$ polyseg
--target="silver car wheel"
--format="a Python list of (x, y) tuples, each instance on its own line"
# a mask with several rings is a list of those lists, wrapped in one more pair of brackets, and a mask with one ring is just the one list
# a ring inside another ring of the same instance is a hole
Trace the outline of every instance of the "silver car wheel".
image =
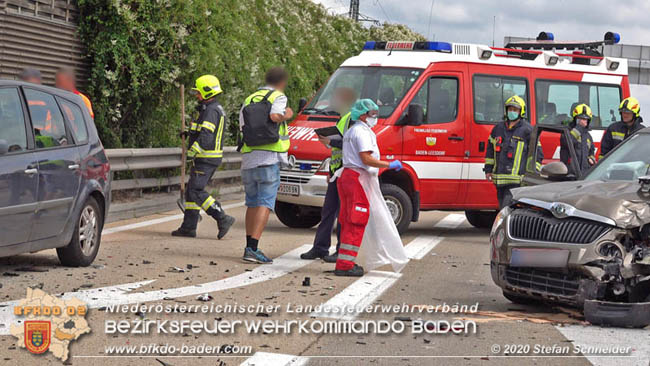
[(83, 210), (79, 222), (79, 245), (84, 256), (91, 256), (96, 245), (98, 234), (97, 215), (93, 207), (87, 205)]

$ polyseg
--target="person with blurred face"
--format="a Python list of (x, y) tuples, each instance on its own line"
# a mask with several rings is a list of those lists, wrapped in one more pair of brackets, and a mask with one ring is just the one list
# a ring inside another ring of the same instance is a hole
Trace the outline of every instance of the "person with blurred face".
[(643, 120), (640, 115), (640, 105), (638, 100), (633, 97), (628, 97), (623, 100), (619, 106), (619, 112), (621, 116), (621, 121), (615, 123), (609, 126), (603, 136), (601, 144), (601, 151), (599, 157), (599, 159), (603, 157), (612, 150), (619, 144), (639, 130), (646, 127), (642, 124)]
[(21, 73), (19, 76), (20, 80), (31, 83), (38, 84), (42, 84), (42, 76), (40, 71), (36, 69), (32, 68), (26, 68), (21, 71)]
[[(591, 108), (585, 104), (579, 104), (572, 112), (573, 119), (569, 127), (571, 128), (569, 133), (570, 137), (566, 139), (563, 134), (560, 140), (560, 160), (566, 165), (570, 172), (579, 177), (591, 167), (596, 162), (595, 155), (595, 147), (592, 136), (589, 132), (589, 126), (593, 116)], [(576, 153), (576, 163), (578, 171), (574, 171), (569, 148), (569, 144), (573, 144), (575, 155)]]
[[(339, 213), (340, 203), (336, 180), (332, 178), (336, 172), (342, 167), (342, 147), (343, 143), (342, 139), (333, 139), (323, 136), (318, 136), (320, 142), (331, 150), (329, 166), (329, 180), (323, 206), (321, 212), (321, 221), (318, 227), (312, 248), (308, 251), (300, 255), (301, 259), (310, 260), (321, 258), (326, 262), (331, 263), (336, 262), (340, 245), (340, 223), (337, 227), (337, 241), (336, 252), (330, 256), (329, 249), (331, 245), (331, 233), (335, 222)], [(356, 92), (350, 88), (343, 87), (335, 90), (332, 100), (332, 108), (342, 116), (337, 123), (336, 126), (341, 136), (343, 136), (355, 121), (351, 121), (351, 113), (349, 110), (356, 100)]]
[(71, 92), (80, 96), (84, 102), (87, 107), (92, 118), (94, 119), (94, 114), (91, 101), (87, 96), (83, 94), (77, 89), (76, 84), (76, 79), (75, 74), (73, 69), (69, 68), (60, 68), (55, 77), (55, 87)]

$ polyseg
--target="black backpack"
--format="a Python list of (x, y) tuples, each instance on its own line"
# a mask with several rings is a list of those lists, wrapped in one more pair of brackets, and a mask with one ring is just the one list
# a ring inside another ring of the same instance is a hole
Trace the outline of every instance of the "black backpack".
[(274, 90), (269, 90), (262, 100), (258, 102), (253, 101), (243, 108), (243, 113), (244, 125), (242, 130), (243, 136), (243, 142), (250, 147), (259, 146), (277, 142), (279, 139), (279, 129), (280, 125), (271, 120), (270, 115), (272, 104), (268, 99)]

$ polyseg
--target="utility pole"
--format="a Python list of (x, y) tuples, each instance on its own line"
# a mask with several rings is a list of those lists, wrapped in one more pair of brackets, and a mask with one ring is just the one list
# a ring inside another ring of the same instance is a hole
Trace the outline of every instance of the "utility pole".
[(351, 0), (350, 2), (349, 17), (355, 21), (355, 22), (359, 22), (359, 14), (360, 0)]

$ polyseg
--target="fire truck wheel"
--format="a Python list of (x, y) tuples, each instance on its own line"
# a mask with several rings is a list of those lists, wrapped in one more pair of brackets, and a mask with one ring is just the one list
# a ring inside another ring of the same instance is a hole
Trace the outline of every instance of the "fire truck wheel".
[(413, 215), (413, 207), (411, 199), (405, 191), (396, 185), (386, 183), (380, 185), (382, 193), (399, 233), (402, 234), (408, 229)]
[(310, 228), (318, 224), (321, 219), (320, 214), (316, 214), (317, 210), (293, 204), (277, 201), (275, 207), (275, 211), (276, 215), (281, 222), (288, 227), (293, 228)]
[(486, 229), (490, 229), (492, 226), (496, 217), (497, 213), (496, 211), (465, 211), (466, 218), (471, 225), (477, 228)]

